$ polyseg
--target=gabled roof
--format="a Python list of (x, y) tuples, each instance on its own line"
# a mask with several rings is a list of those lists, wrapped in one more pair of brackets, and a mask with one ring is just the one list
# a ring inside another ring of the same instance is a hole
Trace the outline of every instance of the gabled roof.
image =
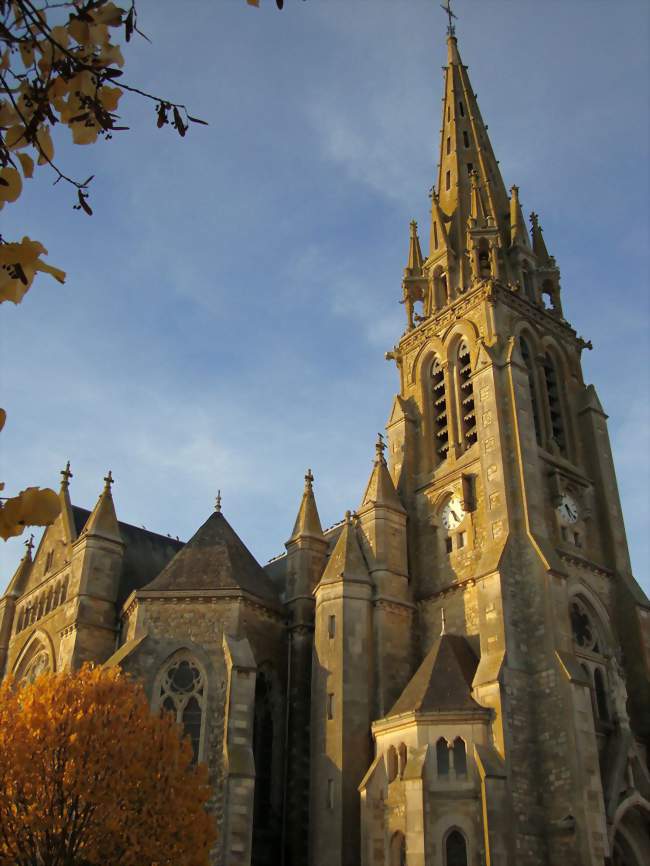
[(472, 681), (477, 667), (478, 661), (467, 641), (463, 637), (444, 633), (435, 643), (393, 707), (387, 715), (391, 716), (408, 712), (473, 711), (483, 709), (471, 696)]
[(215, 511), (187, 543), (166, 566), (158, 576), (142, 589), (147, 592), (168, 591), (206, 591), (226, 589), (242, 590), (266, 601), (279, 602), (278, 594), (271, 580), (232, 528), (221, 512)]

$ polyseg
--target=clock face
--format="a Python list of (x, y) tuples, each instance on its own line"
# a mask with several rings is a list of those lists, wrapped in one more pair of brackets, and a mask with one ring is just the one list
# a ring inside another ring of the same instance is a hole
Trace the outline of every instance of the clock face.
[(556, 508), (560, 522), (565, 525), (569, 525), (573, 524), (578, 520), (579, 514), (579, 508), (572, 496), (566, 493), (562, 493), (560, 504)]
[(443, 509), (441, 514), (443, 526), (448, 530), (455, 530), (461, 523), (465, 516), (465, 512), (463, 508), (461, 500), (457, 497), (452, 497), (446, 504)]

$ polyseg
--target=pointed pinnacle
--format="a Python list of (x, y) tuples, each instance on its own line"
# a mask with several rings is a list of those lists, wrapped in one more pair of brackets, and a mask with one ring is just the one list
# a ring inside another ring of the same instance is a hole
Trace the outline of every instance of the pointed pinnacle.
[(445, 612), (444, 608), (445, 607), (441, 608), (441, 631), (440, 635), (442, 636), (446, 634), (446, 623)]

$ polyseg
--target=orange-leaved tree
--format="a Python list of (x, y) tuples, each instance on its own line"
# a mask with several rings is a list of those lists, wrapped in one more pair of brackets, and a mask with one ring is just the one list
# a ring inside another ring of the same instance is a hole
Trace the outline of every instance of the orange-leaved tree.
[(209, 850), (216, 837), (213, 819), (205, 810), (210, 794), (205, 765), (193, 765), (190, 741), (181, 739), (178, 725), (168, 713), (161, 716), (152, 714), (142, 687), (119, 670), (85, 666), (76, 673), (43, 674), (30, 684), (7, 680), (0, 685), (0, 866), (207, 866)]

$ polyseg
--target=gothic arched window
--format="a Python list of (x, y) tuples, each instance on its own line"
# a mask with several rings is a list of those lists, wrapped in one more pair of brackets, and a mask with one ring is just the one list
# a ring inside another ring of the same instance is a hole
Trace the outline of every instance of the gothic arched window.
[(566, 454), (567, 449), (566, 438), (566, 432), (560, 388), (556, 367), (551, 357), (547, 354), (544, 359), (543, 367), (550, 417), (552, 436), (561, 453)]
[(575, 651), (590, 682), (593, 711), (596, 720), (600, 722), (609, 722), (610, 718), (607, 682), (605, 670), (606, 664), (602, 634), (597, 618), (580, 598), (574, 597), (570, 604), (570, 618)]
[(447, 835), (445, 846), (445, 866), (468, 866), (468, 862), (467, 847), (465, 838), (459, 830), (453, 830)]
[(461, 425), (461, 448), (467, 449), (477, 442), (477, 431), (472, 376), (470, 352), (466, 341), (462, 340), (458, 348), (457, 359), (458, 400)]
[(449, 448), (448, 411), (444, 370), (438, 358), (434, 358), (431, 368), (431, 392), (434, 445), (437, 459), (442, 462), (447, 458)]
[(407, 748), (404, 742), (401, 742), (398, 748), (399, 768), (399, 775), (401, 779), (404, 774), (406, 768), (407, 760)]
[(204, 736), (206, 683), (203, 673), (193, 657), (182, 655), (174, 658), (170, 661), (161, 676), (157, 703), (160, 708), (173, 714), (177, 722), (183, 726), (184, 736), (189, 736), (193, 752), (193, 761), (197, 762), (201, 756)]
[(41, 649), (32, 659), (27, 666), (21, 678), (23, 681), (31, 683), (35, 681), (38, 677), (51, 670), (50, 660), (49, 655), (45, 649)]
[(537, 392), (535, 372), (532, 355), (527, 341), (522, 336), (520, 339), (520, 346), (522, 357), (526, 366), (527, 371), (532, 408), (535, 433), (538, 444), (542, 444), (542, 431)]
[(436, 748), (437, 770), (438, 776), (449, 777), (449, 746), (445, 738), (440, 738), (436, 744)]
[(386, 756), (386, 765), (388, 781), (390, 782), (394, 781), (398, 774), (399, 767), (397, 750), (391, 745), (387, 751)]
[(454, 771), (457, 777), (467, 775), (467, 765), (466, 748), (464, 740), (458, 736), (453, 743)]
[(273, 756), (274, 727), (271, 700), (271, 691), (269, 678), (263, 671), (259, 671), (256, 678), (254, 727), (253, 732), (253, 750), (255, 766), (254, 821), (258, 827), (268, 827), (272, 806)]
[(399, 831), (396, 831), (391, 838), (390, 847), (390, 866), (406, 866), (406, 842), (404, 834)]

